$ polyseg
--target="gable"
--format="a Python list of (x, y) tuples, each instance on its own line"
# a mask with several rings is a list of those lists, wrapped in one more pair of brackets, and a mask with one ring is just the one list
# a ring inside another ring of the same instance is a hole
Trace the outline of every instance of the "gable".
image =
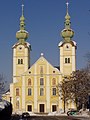
[(31, 69), (26, 70), (28, 71), (26, 72), (22, 75), (27, 75), (25, 74), (30, 75), (31, 74), (35, 75), (46, 74), (50, 74), (48, 75), (53, 74), (61, 74), (59, 70), (51, 65), (42, 55), (30, 68)]

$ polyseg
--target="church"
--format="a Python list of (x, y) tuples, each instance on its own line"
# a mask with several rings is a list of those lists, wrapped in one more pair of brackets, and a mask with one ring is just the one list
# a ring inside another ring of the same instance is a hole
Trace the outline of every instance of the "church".
[[(44, 56), (44, 55), (42, 52), (40, 57), (31, 67), (30, 64), (30, 58), (31, 44), (26, 41), (28, 38), (29, 33), (25, 30), (25, 24), (24, 9), (24, 5), (22, 5), (22, 14), (20, 18), (20, 30), (16, 32), (16, 37), (18, 41), (12, 46), (13, 54), (13, 76), (13, 81), (10, 85), (10, 96), (13, 107), (13, 111), (15, 112), (20, 111), (24, 112), (25, 111), (37, 113), (47, 113), (57, 111), (61, 109), (63, 110), (63, 102), (59, 95), (58, 94), (57, 89), (57, 85), (63, 80), (63, 76), (69, 76), (72, 72), (76, 70), (76, 50), (77, 46), (75, 41), (73, 41), (74, 32), (71, 28), (71, 24), (70, 17), (68, 10), (68, 2), (67, 4), (66, 13), (65, 17), (64, 28), (61, 32), (62, 40), (59, 44), (58, 42), (59, 53), (60, 65), (61, 66), (57, 67), (52, 66)], [(72, 101), (71, 103), (67, 105), (67, 108), (75, 108), (75, 105)]]

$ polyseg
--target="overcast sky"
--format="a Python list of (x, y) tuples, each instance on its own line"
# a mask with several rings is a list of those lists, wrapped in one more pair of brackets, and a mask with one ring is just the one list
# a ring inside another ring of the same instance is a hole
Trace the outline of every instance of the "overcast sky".
[[(66, 0), (24, 0), (24, 15), (26, 19), (26, 29), (29, 33), (29, 39), (26, 41), (31, 44), (32, 48), (31, 55), (31, 64), (32, 64), (39, 58), (41, 53), (43, 52), (44, 53), (44, 57), (54, 66), (55, 64), (55, 66), (59, 65), (59, 54), (58, 43), (63, 39), (60, 35), (61, 30), (64, 28), (64, 24), (66, 12)], [(12, 81), (12, 45), (16, 43), (17, 41), (16, 37), (16, 33), (19, 29), (19, 19), (21, 15), (21, 8), (22, 0), (0, 0), (0, 73), (3, 73), (8, 81)], [(90, 51), (90, 4), (90, 0), (68, 0), (69, 4), (69, 13), (71, 17), (71, 28), (75, 31), (75, 35), (73, 38), (77, 43), (77, 69), (80, 69), (84, 67), (86, 63), (85, 54)]]

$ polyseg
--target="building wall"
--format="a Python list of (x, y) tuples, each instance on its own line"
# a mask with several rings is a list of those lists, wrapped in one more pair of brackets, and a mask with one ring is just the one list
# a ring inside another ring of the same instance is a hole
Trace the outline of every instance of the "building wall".
[[(11, 96), (14, 98), (13, 101), (13, 110), (16, 111), (20, 110), (21, 111), (28, 111), (27, 106), (30, 105), (32, 106), (32, 112), (40, 113), (40, 105), (44, 104), (44, 111), (45, 113), (52, 112), (52, 105), (56, 105), (56, 110), (59, 103), (59, 97), (57, 93), (57, 91), (56, 84), (57, 86), (60, 80), (61, 82), (61, 76), (60, 78), (61, 74), (60, 71), (52, 66), (43, 56), (41, 56), (34, 65), (23, 74), (22, 74), (17, 83), (13, 83), (13, 94), (15, 95)], [(28, 95), (28, 89), (30, 88), (32, 90), (31, 95)], [(18, 96), (15, 94), (17, 87), (19, 90), (19, 94)], [(42, 89), (42, 87), (44, 91), (43, 95), (40, 95), (40, 89)], [(41, 86), (40, 83), (40, 79), (43, 79), (44, 81), (44, 82)], [(54, 96), (52, 91), (55, 87), (56, 90), (54, 94), (55, 94)], [(28, 80), (31, 80), (31, 85), (28, 85)], [(19, 106), (17, 110), (17, 107), (17, 101), (19, 101)]]

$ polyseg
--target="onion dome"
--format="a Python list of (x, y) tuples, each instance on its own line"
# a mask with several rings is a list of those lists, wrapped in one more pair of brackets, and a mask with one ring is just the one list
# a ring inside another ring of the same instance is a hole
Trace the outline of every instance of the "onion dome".
[(68, 5), (69, 3), (67, 1), (66, 5), (67, 3), (67, 12), (65, 18), (65, 30), (64, 28), (61, 32), (61, 35), (67, 43), (68, 42), (69, 42), (74, 35), (74, 31), (69, 27), (71, 26), (70, 17), (68, 11)]
[(28, 37), (29, 35), (27, 31), (25, 29), (25, 23), (24, 10), (24, 5), (22, 5), (22, 16), (20, 18), (20, 30), (18, 32), (17, 30), (16, 37), (19, 41), (20, 43), (24, 43)]

